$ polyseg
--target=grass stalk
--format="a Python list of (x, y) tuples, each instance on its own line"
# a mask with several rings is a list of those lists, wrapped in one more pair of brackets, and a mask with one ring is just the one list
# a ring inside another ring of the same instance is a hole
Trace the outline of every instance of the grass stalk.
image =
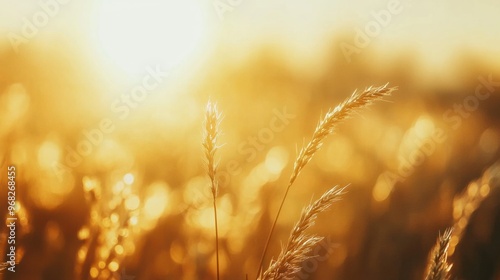
[(268, 269), (263, 274), (262, 280), (283, 279), (292, 279), (295, 274), (301, 270), (301, 263), (309, 257), (308, 255), (322, 239), (322, 238), (312, 235), (308, 235), (304, 232), (309, 228), (313, 226), (317, 218), (318, 214), (326, 210), (336, 201), (339, 200), (345, 189), (345, 187), (339, 188), (335, 186), (326, 192), (316, 201), (303, 209), (300, 219), (295, 225), (291, 232), (289, 239), (286, 246), (282, 250), (276, 261), (272, 263)]
[(294, 167), (284, 194), (269, 233), (261, 257), (257, 274), (257, 278), (261, 272), (264, 261), (269, 245), (270, 241), (289, 191), (302, 170), (312, 158), (317, 151), (321, 148), (326, 137), (333, 133), (338, 124), (351, 116), (359, 110), (369, 105), (375, 101), (380, 100), (389, 95), (398, 88), (389, 86), (387, 84), (379, 87), (370, 87), (359, 93), (356, 91), (348, 98), (334, 108), (329, 110), (323, 118), (319, 122), (309, 143), (301, 149), (294, 163)]
[(448, 250), (453, 230), (449, 228), (441, 235), (439, 237), (436, 243), (431, 252), (426, 276), (424, 280), (449, 280), (449, 273), (452, 265), (448, 263), (447, 259), (448, 257)]
[(215, 238), (216, 260), (216, 268), (217, 280), (220, 280), (219, 261), (219, 239), (218, 230), (217, 207), (217, 203), (218, 183), (216, 176), (218, 164), (215, 159), (215, 154), (219, 147), (217, 144), (217, 139), (219, 135), (220, 129), (219, 127), (221, 119), (221, 115), (218, 111), (216, 104), (209, 101), (206, 107), (205, 118), (205, 125), (203, 141), (203, 145), (207, 162), (207, 172), (210, 179), (212, 196), (213, 198), (214, 218), (215, 228)]

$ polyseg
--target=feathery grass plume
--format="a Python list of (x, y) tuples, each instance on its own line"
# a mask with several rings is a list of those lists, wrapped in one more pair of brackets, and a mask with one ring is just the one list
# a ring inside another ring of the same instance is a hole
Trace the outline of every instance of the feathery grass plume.
[[(474, 181), (470, 182), (464, 192), (454, 198), (453, 205), (454, 230), (451, 238), (451, 242), (449, 252), (450, 257), (454, 253), (456, 246), (459, 242), (469, 222), (471, 216), (480, 205), (489, 195), (494, 187), (498, 187), (498, 183), (500, 178), (500, 161), (498, 161), (489, 168), (483, 173), (482, 177)], [(496, 182), (494, 182), (494, 178), (496, 178)]]
[(452, 264), (447, 263), (448, 250), (453, 230), (452, 228), (448, 228), (442, 235), (440, 235), (435, 245), (432, 250), (428, 263), (427, 273), (425, 279), (426, 280), (445, 280), (449, 279), (449, 272), (452, 266)]
[(339, 200), (346, 187), (340, 188), (336, 186), (326, 192), (316, 201), (303, 209), (300, 219), (295, 225), (291, 232), (289, 239), (286, 246), (282, 250), (276, 261), (272, 262), (269, 268), (263, 274), (262, 280), (281, 279), (292, 279), (294, 275), (300, 271), (301, 267), (301, 263), (309, 257), (308, 255), (323, 238), (312, 235), (308, 235), (304, 232), (314, 224), (318, 214), (328, 209), (334, 202)]
[(221, 113), (218, 112), (217, 105), (209, 101), (206, 106), (205, 119), (205, 125), (203, 141), (203, 146), (205, 149), (205, 154), (207, 162), (207, 172), (211, 182), (211, 190), (213, 198), (214, 217), (216, 241), (216, 267), (217, 279), (219, 279), (219, 259), (218, 232), (217, 209), (216, 202), (218, 190), (218, 183), (216, 176), (218, 164), (215, 159), (215, 154), (219, 147), (217, 144), (217, 139), (219, 135), (219, 129), (221, 118)]
[(325, 138), (334, 132), (334, 130), (339, 123), (352, 115), (360, 109), (365, 107), (378, 100), (380, 100), (389, 95), (394, 91), (397, 90), (397, 87), (389, 87), (388, 84), (378, 87), (368, 87), (363, 92), (359, 93), (356, 91), (348, 98), (334, 108), (329, 110), (323, 118), (319, 122), (309, 143), (301, 149), (295, 161), (292, 173), (289, 179), (288, 184), (266, 242), (261, 258), (257, 275), (260, 273), (269, 244), (275, 227), (290, 188), (293, 184), (303, 168), (304, 168), (314, 155), (321, 147)]
[(324, 139), (329, 135), (333, 133), (338, 124), (352, 115), (360, 109), (367, 106), (376, 101), (388, 96), (398, 88), (396, 87), (389, 88), (387, 83), (386, 85), (378, 87), (369, 87), (360, 93), (355, 92), (348, 98), (334, 108), (329, 110), (324, 117), (318, 124), (309, 143), (304, 147), (301, 150), (295, 162), (292, 174), (289, 180), (289, 186), (293, 184), (299, 174), (304, 167), (312, 158), (317, 151), (322, 147)]

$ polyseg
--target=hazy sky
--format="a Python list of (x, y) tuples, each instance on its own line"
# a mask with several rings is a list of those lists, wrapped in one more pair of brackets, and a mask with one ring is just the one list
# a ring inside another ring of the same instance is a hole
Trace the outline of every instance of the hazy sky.
[[(467, 49), (474, 49), (486, 52), (495, 52), (499, 55), (500, 33), (500, 2), (491, 0), (477, 1), (476, 2), (443, 0), (437, 1), (426, 0), (422, 1), (407, 0), (397, 1), (362, 1), (358, 0), (348, 1), (331, 1), (326, 0), (308, 1), (287, 1), (283, 0), (273, 1), (257, 1), (245, 1), (233, 11), (227, 13), (230, 23), (223, 22), (234, 34), (233, 38), (241, 39), (247, 37), (254, 42), (256, 38), (267, 38), (284, 39), (290, 47), (305, 51), (313, 50), (326, 39), (340, 32), (353, 40), (345, 43), (353, 43), (357, 28), (363, 30), (374, 18), (373, 14), (387, 9), (391, 2), (395, 3), (400, 6), (401, 12), (397, 14), (393, 14), (387, 26), (382, 27), (378, 35), (373, 37), (371, 43), (372, 47), (383, 48), (391, 50), (395, 47), (411, 45), (416, 47), (423, 53), (436, 59), (450, 55), (454, 50)], [(244, 35), (236, 36), (241, 33), (242, 27), (246, 30)], [(264, 4), (269, 2), (273, 4)]]
[[(394, 0), (363, 1), (359, 0), (344, 1), (326, 0), (305, 1), (301, 0), (222, 0), (218, 1), (192, 0), (202, 11), (206, 40), (199, 44), (216, 44), (220, 43), (235, 47), (243, 53), (263, 43), (281, 46), (293, 56), (317, 59), (334, 36), (342, 34), (346, 44), (354, 44), (356, 29), (363, 30), (375, 19), (374, 13), (378, 13), (395, 4), (401, 12), (391, 15), (391, 19), (371, 38), (369, 48), (390, 51), (407, 46), (415, 48), (432, 63), (443, 63), (458, 50), (475, 50), (494, 55), (493, 59), (500, 57), (500, 2), (492, 0), (475, 1), (477, 2), (442, 0), (438, 1)], [(92, 31), (93, 22), (97, 17), (101, 1), (64, 0), (67, 4), (62, 5), (46, 26), (40, 29), (38, 37), (47, 38), (63, 33), (70, 34), (81, 30)], [(0, 37), (4, 47), (9, 44), (8, 35), (10, 31), (19, 33), (23, 25), (23, 18), (31, 19), (37, 11), (42, 10), (40, 3), (50, 3), (57, 0), (28, 1), (0, 0)], [(215, 7), (231, 7), (223, 13), (220, 19)], [(180, 17), (189, 18), (189, 13)], [(177, 1), (171, 1), (171, 8)], [(181, 25), (179, 29), (186, 28)]]

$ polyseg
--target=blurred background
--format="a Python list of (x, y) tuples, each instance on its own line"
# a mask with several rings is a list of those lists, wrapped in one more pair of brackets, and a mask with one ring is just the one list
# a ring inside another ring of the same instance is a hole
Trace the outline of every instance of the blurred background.
[[(334, 185), (350, 185), (344, 198), (321, 216), (311, 232), (326, 237), (318, 257), (304, 263), (300, 279), (423, 279), (429, 252), (439, 233), (458, 222), (463, 238), (452, 240), (453, 279), (500, 279), (500, 202), (498, 165), (483, 173), (500, 158), (500, 6), (497, 1), (432, 1), (394, 0), (382, 1), (216, 0), (154, 1), (0, 0), (0, 170), (2, 220), (7, 216), (7, 166), (16, 166), (17, 258), (16, 272), (1, 271), (0, 279), (216, 279), (212, 200), (201, 145), (204, 110), (208, 100), (216, 101), (223, 114), (219, 172), (220, 188), (219, 198), (220, 264), (222, 279), (255, 279), (261, 252), (300, 147), (309, 140), (320, 117), (352, 93), (372, 85), (399, 86), (399, 90), (385, 102), (379, 102), (342, 124), (301, 174), (287, 198), (265, 261), (266, 265), (278, 255), (303, 207)], [(6, 262), (8, 227), (0, 229), (0, 253)], [(479, 202), (468, 208), (458, 199), (465, 189), (465, 197), (480, 197)], [(459, 208), (466, 207), (467, 219), (461, 219)], [(471, 181), (480, 180), (466, 190)]]

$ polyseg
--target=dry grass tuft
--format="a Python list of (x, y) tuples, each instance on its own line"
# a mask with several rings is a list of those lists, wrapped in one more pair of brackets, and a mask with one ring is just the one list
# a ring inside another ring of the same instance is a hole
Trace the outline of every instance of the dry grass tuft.
[(439, 237), (436, 243), (431, 252), (426, 276), (424, 280), (445, 280), (449, 279), (449, 272), (451, 269), (452, 265), (447, 262), (448, 252), (447, 252), (449, 247), (453, 229), (449, 228), (441, 235)]
[(279, 279), (292, 279), (295, 274), (300, 271), (302, 262), (311, 256), (308, 255), (313, 249), (323, 238), (313, 235), (309, 235), (305, 233), (306, 230), (314, 225), (317, 215), (330, 207), (335, 201), (339, 200), (341, 195), (344, 193), (345, 187), (339, 188), (336, 186), (326, 192), (317, 200), (308, 206), (303, 210), (300, 218), (293, 228), (286, 246), (282, 250), (276, 261), (272, 262), (269, 268), (263, 274), (262, 280)]
[(203, 146), (205, 149), (205, 154), (207, 162), (207, 172), (211, 182), (211, 190), (213, 198), (214, 217), (216, 241), (216, 267), (217, 279), (220, 279), (219, 264), (219, 256), (218, 233), (217, 208), (216, 204), (217, 200), (218, 187), (218, 183), (216, 176), (218, 164), (215, 159), (215, 154), (219, 147), (217, 144), (217, 139), (220, 131), (221, 113), (218, 112), (217, 105), (209, 101), (206, 107), (205, 118), (205, 127), (203, 141)]
[(214, 197), (217, 195), (218, 188), (218, 184), (216, 179), (216, 175), (218, 164), (215, 159), (215, 155), (219, 147), (217, 144), (217, 139), (220, 133), (221, 112), (220, 114), (216, 104), (209, 101), (206, 107), (205, 118), (205, 122), (203, 142), (203, 146), (205, 150), (205, 156), (206, 156), (208, 171), (207, 169), (208, 175), (211, 181), (211, 190)]
[(491, 188), (495, 186), (494, 180), (499, 177), (500, 171), (500, 162), (497, 162), (485, 171), (481, 178), (471, 182), (461, 194), (455, 197), (453, 204), (453, 211), (454, 223), (453, 228), (446, 230), (444, 234), (439, 237), (436, 245), (433, 247), (427, 270), (426, 280), (439, 280), (448, 279), (452, 265), (447, 263), (447, 258), (453, 254), (458, 243), (459, 243), (472, 215), (484, 200), (488, 197), (491, 192)]
[(317, 151), (322, 147), (324, 139), (329, 135), (333, 133), (337, 125), (357, 112), (361, 109), (376, 101), (380, 100), (387, 96), (391, 95), (393, 91), (397, 90), (397, 87), (388, 87), (387, 83), (386, 85), (378, 87), (369, 87), (360, 93), (356, 91), (348, 98), (334, 108), (329, 110), (324, 117), (318, 124), (309, 143), (301, 149), (295, 162), (292, 174), (289, 180), (289, 186), (293, 184), (301, 171), (312, 158)]
[(397, 87), (388, 87), (388, 84), (387, 84), (379, 87), (369, 87), (360, 93), (356, 91), (347, 99), (333, 109), (330, 109), (318, 124), (309, 143), (301, 149), (294, 163), (294, 167), (291, 175), (284, 195), (267, 239), (261, 258), (257, 275), (260, 274), (267, 250), (275, 227), (290, 188), (293, 184), (303, 168), (304, 168), (314, 155), (321, 147), (326, 137), (334, 132), (334, 130), (339, 123), (348, 118), (361, 109), (376, 101), (380, 100), (389, 95), (394, 91), (397, 90)]
[(467, 226), (472, 215), (486, 198), (487, 198), (495, 186), (496, 185), (491, 183), (494, 178), (498, 178), (500, 173), (500, 162), (497, 162), (487, 169), (480, 178), (474, 181), (470, 182), (464, 192), (454, 198), (453, 205), (454, 230), (453, 233), (449, 252), (450, 256), (453, 255), (456, 246), (462, 237), (463, 233)]

